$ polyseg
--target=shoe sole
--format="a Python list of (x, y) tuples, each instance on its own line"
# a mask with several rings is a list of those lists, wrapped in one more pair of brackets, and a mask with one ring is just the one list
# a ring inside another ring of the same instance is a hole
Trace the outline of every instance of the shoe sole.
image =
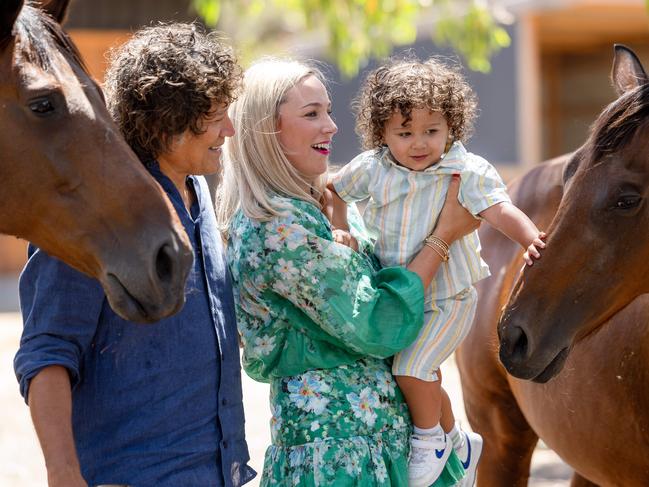
[(435, 476), (430, 476), (415, 480), (409, 479), (409, 487), (428, 487), (436, 481), (442, 473), (448, 459), (453, 448), (451, 443), (449, 441), (440, 460), (442, 460), (444, 466), (440, 472)]
[[(476, 466), (473, 470), (470, 477), (466, 476), (461, 482), (458, 486), (465, 487), (474, 487), (475, 483), (476, 475), (477, 471), (477, 467), (479, 463), (483, 447), (483, 440), (476, 445), (472, 445), (472, 456), (474, 456), (476, 460)], [(469, 441), (468, 434), (466, 437), (466, 441)]]

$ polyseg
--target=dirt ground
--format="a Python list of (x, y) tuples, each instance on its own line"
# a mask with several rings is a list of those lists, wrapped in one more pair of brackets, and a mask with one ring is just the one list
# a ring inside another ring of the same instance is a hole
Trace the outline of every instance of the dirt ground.
[[(2, 420), (0, 424), (0, 486), (23, 487), (42, 487), (46, 485), (45, 467), (40, 450), (29, 416), (29, 411), (19, 394), (13, 370), (13, 357), (17, 348), (22, 324), (18, 313), (0, 313), (0, 404), (2, 404)], [(255, 383), (244, 375), (244, 403), (247, 421), (246, 428), (253, 468), (260, 471), (263, 464), (264, 451), (269, 442), (268, 420), (270, 415), (268, 404), (268, 387), (264, 384)], [(535, 487), (561, 487), (568, 486), (571, 472), (554, 453), (541, 445), (537, 449), (533, 461), (532, 478), (529, 485)], [(444, 369), (445, 385), (453, 402), (456, 415), (464, 424), (468, 426), (464, 413), (458, 373), (452, 358)], [(260, 483), (256, 479), (248, 485), (255, 487)]]

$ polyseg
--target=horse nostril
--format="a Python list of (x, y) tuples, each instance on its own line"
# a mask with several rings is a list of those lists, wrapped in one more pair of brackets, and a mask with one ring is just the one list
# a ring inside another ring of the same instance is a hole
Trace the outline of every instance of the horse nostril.
[(173, 276), (174, 266), (171, 246), (168, 244), (163, 244), (160, 248), (156, 256), (155, 265), (156, 272), (159, 279), (164, 282), (170, 282)]
[(509, 355), (512, 362), (520, 362), (527, 358), (528, 346), (528, 339), (523, 329), (517, 326), (512, 326), (506, 334)]
[(521, 361), (527, 357), (527, 336), (521, 327), (516, 326), (511, 330), (511, 334), (510, 338), (513, 344), (512, 351), (512, 359), (515, 361)]

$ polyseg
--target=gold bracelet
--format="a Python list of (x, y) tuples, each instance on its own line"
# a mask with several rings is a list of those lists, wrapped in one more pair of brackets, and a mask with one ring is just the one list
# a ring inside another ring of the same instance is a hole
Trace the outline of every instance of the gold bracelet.
[(439, 256), (443, 262), (447, 262), (449, 260), (449, 256), (448, 251), (443, 249), (443, 248), (438, 245), (433, 244), (433, 243), (426, 240), (425, 239), (424, 244), (424, 245), (430, 248), (436, 252)]
[(445, 250), (447, 254), (449, 250), (449, 244), (439, 237), (436, 236), (432, 234), (430, 234), (425, 238), (424, 242), (434, 244)]
[(449, 252), (449, 249), (440, 243), (436, 241), (432, 240), (428, 240), (426, 243), (429, 245), (433, 245), (441, 250), (446, 254), (450, 253)]

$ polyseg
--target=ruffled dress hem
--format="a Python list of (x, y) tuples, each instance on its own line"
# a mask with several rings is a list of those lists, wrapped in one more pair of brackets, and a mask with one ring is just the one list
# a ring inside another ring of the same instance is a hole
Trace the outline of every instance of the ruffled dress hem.
[[(408, 487), (407, 470), (410, 429), (384, 431), (370, 436), (358, 436), (346, 438), (328, 438), (293, 446), (271, 445), (266, 452), (261, 487), (291, 486), (298, 487), (322, 487), (326, 486), (345, 487)], [(458, 457), (453, 450), (441, 475), (431, 487), (450, 487), (456, 485), (466, 474)]]

